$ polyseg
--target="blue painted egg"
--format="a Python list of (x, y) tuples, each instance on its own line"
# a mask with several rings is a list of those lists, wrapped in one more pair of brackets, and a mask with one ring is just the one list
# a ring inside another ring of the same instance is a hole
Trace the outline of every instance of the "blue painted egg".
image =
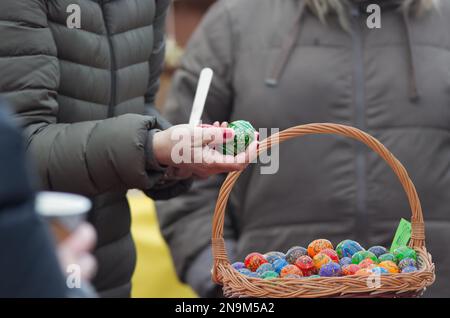
[(418, 271), (418, 269), (416, 267), (412, 266), (408, 266), (404, 268), (403, 268), (401, 272), (404, 273), (410, 273)]
[(245, 268), (246, 268), (244, 263), (242, 262), (236, 262), (232, 264), (233, 268), (237, 270), (239, 270)]
[(277, 259), (273, 264), (273, 266), (276, 272), (279, 274), (283, 268), (290, 264), (284, 259)]
[(285, 258), (285, 254), (281, 252), (275, 251), (271, 251), (273, 252), (269, 252), (264, 255), (266, 259), (269, 263), (273, 264), (276, 260)]
[(347, 257), (351, 257), (356, 253), (360, 251), (364, 251), (365, 250), (360, 244), (355, 241), (351, 240), (344, 240), (338, 244), (336, 248), (336, 252), (338, 253), (339, 258)]
[(417, 267), (417, 263), (414, 259), (410, 258), (406, 258), (402, 260), (401, 260), (398, 265), (399, 269), (402, 270), (407, 267)]
[(371, 269), (371, 272), (375, 274), (381, 275), (385, 275), (390, 273), (384, 268), (382, 267), (375, 267)]
[(342, 275), (342, 270), (340, 265), (334, 262), (329, 262), (321, 267), (319, 273), (320, 276), (323, 277), (337, 277)]
[(371, 252), (377, 256), (377, 258), (382, 255), (387, 253), (388, 252), (386, 248), (382, 246), (374, 246), (370, 248), (369, 247), (368, 251)]
[(261, 265), (260, 265), (256, 271), (256, 274), (260, 276), (265, 272), (268, 271), (275, 271), (273, 265), (269, 263), (265, 263)]
[(252, 273), (249, 269), (245, 268), (241, 268), (243, 269), (239, 269), (238, 272), (242, 274), (247, 276), (251, 273)]
[(352, 264), (352, 261), (350, 257), (345, 257), (341, 258), (339, 262), (341, 266), (341, 267)]

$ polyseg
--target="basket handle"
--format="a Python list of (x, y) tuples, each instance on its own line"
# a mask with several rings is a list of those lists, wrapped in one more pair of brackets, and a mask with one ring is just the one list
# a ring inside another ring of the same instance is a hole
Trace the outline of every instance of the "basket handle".
[[(296, 126), (272, 135), (260, 143), (258, 153), (258, 155), (277, 144), (296, 137), (314, 134), (333, 134), (347, 137), (361, 141), (382, 157), (388, 164), (397, 176), (404, 189), (408, 198), (412, 214), (411, 220), (412, 226), (412, 233), (409, 245), (414, 248), (419, 248), (425, 246), (425, 234), (424, 223), (421, 205), (416, 189), (405, 168), (385, 146), (372, 136), (356, 128), (343, 125), (328, 123), (319, 123)], [(221, 188), (218, 197), (213, 218), (212, 231), (213, 272), (213, 279), (218, 283), (217, 270), (218, 263), (230, 263), (226, 251), (223, 236), (224, 216), (227, 203), (232, 189), (235, 183), (242, 172), (233, 172), (228, 175)]]

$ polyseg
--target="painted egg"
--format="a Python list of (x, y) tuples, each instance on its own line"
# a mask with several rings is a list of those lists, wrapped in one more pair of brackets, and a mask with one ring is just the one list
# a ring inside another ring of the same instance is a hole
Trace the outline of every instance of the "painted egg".
[(391, 261), (396, 262), (396, 257), (391, 253), (386, 253), (382, 255), (377, 259), (381, 262), (384, 261)]
[(385, 247), (381, 246), (374, 246), (370, 248), (369, 247), (368, 251), (373, 253), (377, 258), (382, 255), (387, 253), (387, 249)]
[(380, 267), (375, 267), (371, 269), (372, 273), (378, 275), (384, 275), (389, 274), (388, 270), (384, 269), (386, 268)]
[(232, 265), (234, 269), (239, 270), (247, 267), (245, 265), (243, 262), (236, 262), (232, 264)]
[(372, 268), (376, 266), (375, 262), (371, 259), (369, 258), (367, 258), (363, 260), (358, 264), (360, 268)]
[(258, 267), (265, 263), (267, 263), (267, 261), (263, 255), (255, 252), (256, 253), (250, 253), (250, 254), (246, 256), (244, 263), (246, 267), (247, 268), (254, 272), (255, 271), (259, 268)]
[(294, 264), (297, 259), (301, 256), (307, 255), (307, 251), (304, 247), (296, 246), (297, 247), (293, 247), (287, 251), (285, 259), (287, 259), (285, 260), (291, 264)]
[(411, 258), (417, 261), (417, 257), (416, 252), (415, 250), (409, 247), (405, 246), (398, 247), (400, 248), (395, 249), (393, 253), (397, 260), (397, 262), (399, 262), (404, 259), (407, 258)]
[(310, 276), (315, 274), (317, 272), (316, 271), (313, 260), (308, 256), (307, 255), (299, 257), (295, 263), (295, 267), (296, 265), (302, 272), (304, 277), (305, 276)]
[(319, 253), (313, 258), (314, 265), (316, 269), (316, 270), (320, 270), (321, 267), (326, 264), (333, 261), (331, 259), (328, 255)]
[(255, 272), (253, 272), (249, 271), (251, 272), (244, 276), (246, 276), (252, 278), (260, 278), (260, 276)]
[(357, 252), (366, 250), (357, 242), (352, 240), (344, 240), (337, 245), (336, 250), (337, 253), (340, 258), (346, 257), (350, 257), (350, 258)]
[(387, 270), (390, 273), (399, 273), (399, 269), (398, 267), (394, 262), (390, 261), (384, 261), (380, 263), (379, 262), (378, 266), (383, 268)]
[(359, 265), (353, 264), (347, 264), (349, 265), (342, 266), (342, 274), (345, 276), (349, 276), (354, 275), (361, 269)]
[(418, 269), (416, 267), (412, 266), (408, 266), (404, 268), (403, 268), (401, 272), (404, 273), (410, 273), (418, 271)]
[(412, 267), (417, 267), (417, 263), (414, 259), (410, 258), (406, 258), (402, 260), (401, 260), (398, 265), (399, 269), (402, 270), (407, 267), (409, 266)]
[(323, 250), (319, 253), (329, 256), (332, 261), (339, 264), (339, 258), (336, 251), (328, 248)]
[(288, 275), (294, 275), (303, 276), (303, 275), (301, 271), (297, 266), (291, 264), (284, 267), (283, 268), (280, 273), (280, 277), (282, 278), (287, 276)]
[(307, 249), (309, 257), (313, 257), (315, 256), (321, 251), (328, 248), (333, 249), (333, 246), (331, 242), (325, 239), (317, 239), (319, 240), (315, 240), (308, 245), (308, 249)]
[(358, 264), (362, 261), (367, 258), (372, 259), (374, 263), (378, 263), (378, 260), (376, 256), (372, 253), (368, 251), (358, 251), (360, 252), (356, 252), (352, 257), (352, 263), (354, 264)]
[(344, 257), (342, 258), (341, 258), (339, 262), (341, 266), (342, 267), (346, 265), (352, 264), (352, 261), (350, 257)]
[(273, 263), (274, 271), (278, 273), (280, 273), (283, 268), (290, 264), (284, 259), (278, 259)]
[(249, 269), (245, 268), (241, 268), (243, 269), (239, 269), (238, 272), (242, 274), (247, 276), (248, 275), (251, 273), (252, 273)]
[(264, 273), (260, 276), (263, 279), (274, 279), (279, 277), (278, 273), (277, 273), (273, 271), (268, 271)]
[[(227, 126), (235, 131), (235, 136), (233, 142), (229, 142), (222, 146), (222, 153), (235, 156), (240, 153), (245, 151), (249, 144), (255, 140), (255, 135), (256, 129), (247, 121), (241, 120), (232, 122)], [(220, 146), (218, 149), (220, 150)]]
[(371, 269), (367, 268), (363, 268), (359, 270), (354, 274), (357, 276), (369, 276), (373, 274)]
[(312, 276), (308, 276), (307, 278), (312, 279), (317, 278), (321, 278), (321, 276), (319, 275), (310, 275)]
[(285, 258), (285, 254), (281, 252), (273, 251), (271, 252), (267, 252), (269, 253), (264, 254), (264, 256), (269, 263), (273, 264), (274, 261), (281, 258)]
[(319, 275), (322, 277), (337, 277), (342, 275), (342, 270), (339, 264), (332, 262), (328, 262), (330, 263), (325, 264), (320, 268)]
[(257, 273), (260, 277), (264, 272), (269, 271), (274, 271), (274, 267), (269, 263), (263, 263), (265, 264), (261, 264), (256, 271), (256, 275)]

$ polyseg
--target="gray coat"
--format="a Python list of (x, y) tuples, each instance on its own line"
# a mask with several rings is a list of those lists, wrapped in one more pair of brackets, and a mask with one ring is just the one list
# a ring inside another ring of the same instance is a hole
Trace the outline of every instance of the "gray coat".
[[(353, 10), (351, 33), (343, 31), (334, 16), (324, 25), (307, 9), (300, 13), (303, 0), (224, 0), (217, 3), (207, 15), (190, 42), (180, 70), (176, 74), (165, 114), (174, 124), (187, 121), (197, 77), (202, 67), (208, 66), (214, 69), (216, 74), (207, 103), (204, 121), (232, 121), (238, 119), (250, 120), (256, 128), (286, 128), (304, 123), (330, 122), (356, 126), (376, 137), (392, 151), (408, 170), (422, 201), (427, 232), (427, 244), (437, 266), (437, 280), (427, 295), (450, 296), (450, 256), (448, 246), (450, 242), (450, 36), (450, 1), (441, 1), (440, 12), (432, 10), (419, 17), (405, 16), (389, 7), (382, 11), (382, 28), (373, 30), (366, 28), (366, 17), (359, 10)], [(328, 238), (335, 244), (344, 239), (355, 239), (368, 248), (373, 245), (390, 245), (400, 218), (410, 218), (410, 210), (405, 194), (390, 168), (374, 153), (351, 140), (333, 136), (309, 136), (283, 143), (280, 148), (280, 169), (276, 175), (260, 175), (258, 165), (251, 165), (239, 179), (232, 194), (225, 227), (225, 237), (237, 245), (233, 260), (242, 260), (247, 253), (254, 251), (286, 250), (293, 245), (306, 245), (315, 238)], [(189, 193), (158, 206), (162, 231), (171, 248), (175, 264), (180, 277), (194, 285), (203, 294), (209, 270), (208, 252), (211, 232), (211, 219), (222, 176), (197, 183)]]
[[(169, 0), (94, 0), (1, 0), (0, 8), (0, 93), (13, 105), (24, 131), (28, 152), (36, 164), (42, 187), (46, 189), (78, 193), (90, 196), (95, 204), (89, 218), (98, 232), (98, 243), (95, 253), (100, 267), (94, 283), (103, 296), (127, 296), (130, 292), (130, 282), (135, 266), (135, 250), (130, 231), (130, 216), (126, 193), (129, 188), (140, 188), (155, 198), (164, 199), (175, 195), (187, 187), (188, 181), (177, 184), (160, 181), (165, 171), (154, 159), (152, 152), (152, 136), (157, 130), (167, 127), (168, 123), (158, 117), (153, 107), (164, 56), (164, 26)], [(69, 29), (66, 22), (70, 14), (65, 12), (70, 4), (78, 4), (81, 9), (81, 29)]]

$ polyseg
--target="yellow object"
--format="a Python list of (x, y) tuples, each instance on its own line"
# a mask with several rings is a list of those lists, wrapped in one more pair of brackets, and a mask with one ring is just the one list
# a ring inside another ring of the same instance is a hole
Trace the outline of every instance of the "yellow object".
[(141, 192), (133, 190), (128, 193), (128, 199), (132, 213), (132, 233), (136, 243), (137, 253), (137, 265), (132, 282), (133, 284), (132, 297), (136, 298), (167, 298), (190, 297), (196, 297), (196, 294), (187, 285), (181, 284), (176, 275), (168, 247), (162, 237), (159, 228), (154, 202)]

